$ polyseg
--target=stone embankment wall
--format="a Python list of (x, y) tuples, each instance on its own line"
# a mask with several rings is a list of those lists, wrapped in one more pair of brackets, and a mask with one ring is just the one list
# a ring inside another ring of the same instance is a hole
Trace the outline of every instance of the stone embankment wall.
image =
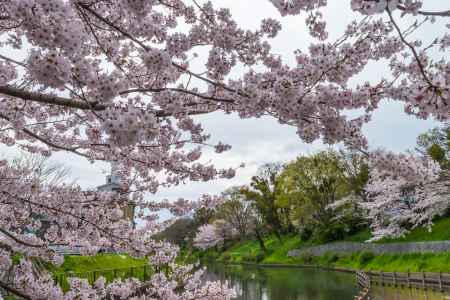
[(292, 257), (296, 257), (306, 253), (315, 256), (321, 256), (328, 252), (349, 254), (357, 252), (370, 252), (377, 255), (379, 254), (398, 253), (437, 253), (450, 251), (450, 240), (448, 241), (424, 242), (398, 243), (389, 243), (385, 244), (367, 243), (345, 242), (340, 242), (327, 244), (288, 251), (288, 256)]

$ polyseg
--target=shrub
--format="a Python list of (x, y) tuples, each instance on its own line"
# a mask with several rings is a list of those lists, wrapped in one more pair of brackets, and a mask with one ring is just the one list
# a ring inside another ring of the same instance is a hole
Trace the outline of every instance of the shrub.
[(256, 256), (250, 252), (248, 253), (246, 253), (242, 255), (242, 261), (249, 262), (256, 262)]
[(302, 260), (303, 262), (303, 263), (307, 264), (311, 264), (313, 261), (314, 255), (313, 257), (312, 253), (308, 252), (305, 252), (300, 255), (301, 262)]
[(338, 240), (342, 240), (346, 235), (346, 233), (345, 226), (340, 224), (334, 224), (332, 225), (326, 226), (322, 226), (316, 230), (314, 234), (315, 240), (316, 241), (320, 243), (327, 243)]
[(258, 263), (263, 261), (265, 257), (265, 253), (263, 251), (259, 251), (256, 255), (255, 257), (255, 261), (258, 262)]
[(359, 256), (359, 263), (362, 265), (364, 265), (371, 261), (375, 256), (372, 252), (362, 252)]
[(202, 259), (206, 260), (208, 261), (217, 259), (219, 255), (216, 251), (207, 251), (207, 252), (203, 254)]
[(222, 260), (226, 261), (230, 261), (231, 259), (231, 254), (226, 252), (227, 253), (223, 253), (221, 257), (222, 259)]
[(242, 255), (242, 261), (257, 263), (259, 263), (263, 261), (267, 254), (260, 250), (256, 252), (249, 252)]
[(324, 260), (325, 264), (330, 265), (338, 261), (339, 257), (336, 253), (326, 253), (324, 256)]
[(305, 227), (300, 230), (300, 237), (301, 241), (307, 241), (311, 238), (313, 231), (310, 227)]

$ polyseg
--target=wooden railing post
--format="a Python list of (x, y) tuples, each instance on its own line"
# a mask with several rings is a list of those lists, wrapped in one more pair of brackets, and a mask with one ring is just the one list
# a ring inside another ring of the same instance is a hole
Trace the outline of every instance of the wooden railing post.
[(439, 291), (441, 292), (443, 291), (442, 286), (442, 272), (439, 272), (438, 282), (439, 284)]
[(408, 268), (407, 275), (407, 284), (408, 288), (411, 288), (410, 277), (410, 272)]
[(383, 272), (381, 269), (380, 274), (380, 285), (384, 286), (384, 281)]
[(393, 284), (395, 288), (397, 286), (396, 277), (396, 273), (394, 270), (393, 275)]
[(425, 272), (422, 272), (422, 285), (423, 289), (426, 289), (425, 282)]

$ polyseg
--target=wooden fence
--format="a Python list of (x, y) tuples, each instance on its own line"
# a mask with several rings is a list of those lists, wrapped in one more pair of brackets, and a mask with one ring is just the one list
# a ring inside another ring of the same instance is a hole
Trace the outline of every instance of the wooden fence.
[(360, 289), (360, 291), (358, 295), (353, 298), (356, 300), (369, 300), (370, 298), (369, 294), (370, 294), (371, 281), (369, 275), (362, 271), (357, 271), (356, 274), (356, 278), (358, 286)]
[(441, 292), (446, 291), (450, 291), (450, 274), (446, 273), (413, 272), (402, 273), (394, 272), (370, 271), (365, 273), (369, 278), (371, 284), (382, 285), (388, 285), (396, 287), (420, 288), (425, 289), (431, 289), (436, 290)]
[(87, 279), (90, 284), (92, 284), (99, 278), (103, 276), (108, 283), (113, 281), (114, 279), (119, 278), (123, 279), (128, 278), (135, 278), (144, 281), (148, 280), (152, 274), (152, 270), (150, 266), (146, 265), (130, 267), (125, 268), (107, 269), (97, 270), (82, 272), (75, 272), (57, 273), (53, 274), (54, 281), (56, 285), (60, 285), (63, 290), (69, 290), (69, 283), (68, 279), (74, 277)]

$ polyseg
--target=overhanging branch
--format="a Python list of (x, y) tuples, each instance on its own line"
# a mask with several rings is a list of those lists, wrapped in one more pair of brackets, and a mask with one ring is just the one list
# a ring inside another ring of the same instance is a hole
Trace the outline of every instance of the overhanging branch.
[[(450, 10), (444, 11), (435, 12), (421, 11), (419, 10), (417, 13), (421, 15), (428, 16), (448, 17), (450, 17)], [(403, 11), (407, 11), (407, 10), (404, 6), (400, 5), (397, 6), (398, 9)]]
[(100, 111), (106, 109), (106, 106), (101, 104), (95, 103), (91, 103), (83, 102), (67, 98), (44, 94), (36, 92), (26, 91), (25, 90), (6, 85), (0, 87), (0, 94), (2, 94), (18, 98), (25, 100), (29, 100), (33, 101), (47, 104), (79, 109), (86, 110), (91, 110)]

